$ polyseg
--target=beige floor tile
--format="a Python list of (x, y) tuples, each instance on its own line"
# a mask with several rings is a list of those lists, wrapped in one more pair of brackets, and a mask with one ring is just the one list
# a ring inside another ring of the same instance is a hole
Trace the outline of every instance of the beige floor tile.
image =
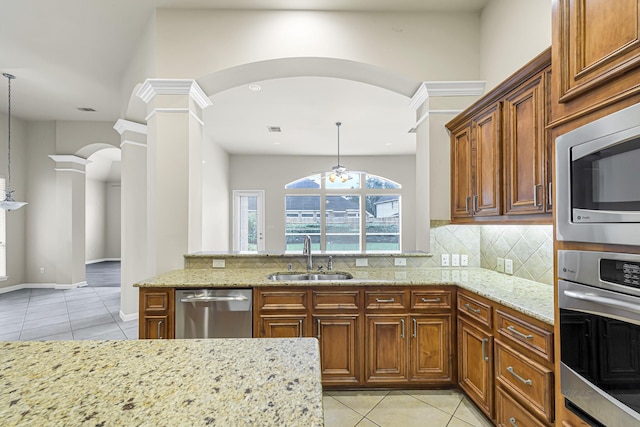
[(473, 425), (454, 417), (453, 417), (447, 426), (448, 427), (473, 427)]
[(389, 392), (387, 391), (365, 390), (363, 391), (329, 391), (325, 393), (362, 415), (367, 415)]
[(453, 415), (462, 400), (464, 396), (462, 393), (456, 390), (410, 390), (404, 392), (447, 413)]
[(427, 425), (430, 427), (446, 427), (451, 417), (450, 415), (432, 406), (404, 393), (395, 391), (390, 393), (367, 415), (368, 419), (383, 427), (395, 427), (400, 426), (404, 427), (423, 426)]
[(332, 397), (324, 395), (323, 397), (324, 419), (324, 423), (325, 427), (354, 427), (362, 420), (363, 416), (344, 405)]
[(379, 425), (373, 422), (366, 418), (365, 418), (357, 424), (356, 427), (379, 427)]
[(469, 399), (465, 397), (462, 400), (458, 408), (454, 414), (454, 417), (462, 420), (474, 426), (479, 427), (492, 427), (493, 425), (475, 406)]

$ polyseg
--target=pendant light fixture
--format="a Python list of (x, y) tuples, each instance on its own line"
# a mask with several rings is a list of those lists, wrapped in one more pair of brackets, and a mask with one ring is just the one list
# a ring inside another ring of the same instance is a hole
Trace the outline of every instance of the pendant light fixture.
[(0, 208), (9, 211), (18, 209), (27, 204), (27, 202), (18, 202), (13, 199), (12, 195), (13, 191), (11, 189), (11, 82), (16, 76), (6, 73), (2, 75), (8, 79), (8, 155), (8, 167), (7, 182), (4, 200), (0, 201)]
[(332, 171), (327, 178), (333, 183), (338, 179), (343, 183), (352, 178), (347, 172), (345, 167), (340, 164), (340, 130), (341, 122), (336, 122), (337, 130), (337, 140), (338, 144), (337, 159), (337, 165), (333, 166)]

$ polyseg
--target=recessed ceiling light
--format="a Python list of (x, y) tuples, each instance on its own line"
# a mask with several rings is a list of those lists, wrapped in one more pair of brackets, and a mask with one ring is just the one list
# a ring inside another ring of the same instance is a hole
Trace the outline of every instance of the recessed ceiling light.
[(279, 145), (282, 143), (278, 142), (274, 142), (273, 145)]
[(278, 133), (281, 132), (281, 128), (278, 126), (267, 126), (268, 131), (270, 132), (274, 132)]
[(385, 146), (390, 146), (393, 144), (391, 142), (387, 142), (386, 144), (385, 142)]
[(90, 107), (78, 107), (77, 109), (82, 112), (95, 112), (96, 110)]
[(392, 27), (392, 30), (395, 32), (399, 33), (403, 32), (403, 28), (397, 27)]
[(249, 90), (256, 92), (261, 91), (262, 87), (260, 85), (256, 84), (251, 84), (248, 86)]

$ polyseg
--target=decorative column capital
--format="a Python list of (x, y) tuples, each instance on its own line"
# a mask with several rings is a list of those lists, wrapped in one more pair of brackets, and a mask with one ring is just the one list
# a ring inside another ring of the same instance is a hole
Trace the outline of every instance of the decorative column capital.
[(419, 87), (411, 98), (410, 107), (417, 111), (429, 97), (442, 97), (465, 96), (478, 96), (483, 95), (485, 83), (484, 81), (434, 81), (430, 82), (423, 82)]
[(86, 165), (92, 162), (91, 161), (78, 156), (72, 155), (48, 155), (55, 163), (56, 161), (55, 171), (60, 172), (72, 172), (84, 174), (86, 173)]
[(140, 98), (147, 104), (157, 95), (189, 95), (197, 104), (202, 109), (212, 105), (211, 101), (195, 80), (191, 79), (147, 79), (142, 85), (136, 94)]
[(125, 132), (132, 132), (140, 134), (147, 135), (147, 126), (143, 124), (122, 119), (120, 119), (114, 124), (113, 128), (122, 136)]

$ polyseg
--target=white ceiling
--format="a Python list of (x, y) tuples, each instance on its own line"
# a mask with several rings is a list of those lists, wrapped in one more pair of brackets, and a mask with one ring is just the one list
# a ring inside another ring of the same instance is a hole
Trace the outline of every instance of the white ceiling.
[[(116, 121), (120, 116), (120, 80), (145, 25), (155, 8), (266, 9), (386, 11), (479, 11), (490, 0), (304, 0), (158, 0), (0, 0), (0, 71), (14, 74), (17, 78), (12, 83), (12, 110), (15, 117), (31, 120), (93, 120)], [(250, 152), (295, 154), (323, 152), (331, 154), (335, 148), (335, 121), (344, 121), (344, 155), (360, 153), (350, 147), (350, 140), (358, 139), (376, 154), (406, 153), (412, 142), (405, 132), (411, 127), (406, 116), (408, 100), (372, 86), (332, 79), (283, 79), (279, 81), (261, 82), (263, 90), (255, 95), (242, 86), (214, 96), (213, 102), (226, 107), (209, 107), (213, 112), (224, 113), (226, 121), (217, 121), (215, 129), (206, 130), (231, 152)], [(283, 126), (280, 149), (273, 145), (274, 135), (260, 136), (266, 125)], [(0, 100), (6, 100), (6, 78), (0, 85)], [(78, 111), (78, 107), (93, 107), (97, 112), (85, 113)], [(357, 128), (367, 130), (361, 135), (350, 134)], [(6, 112), (6, 102), (0, 102), (0, 112)], [(251, 100), (252, 104), (246, 105), (241, 99)], [(304, 87), (303, 92), (292, 92)], [(351, 91), (359, 96), (349, 96)]]

